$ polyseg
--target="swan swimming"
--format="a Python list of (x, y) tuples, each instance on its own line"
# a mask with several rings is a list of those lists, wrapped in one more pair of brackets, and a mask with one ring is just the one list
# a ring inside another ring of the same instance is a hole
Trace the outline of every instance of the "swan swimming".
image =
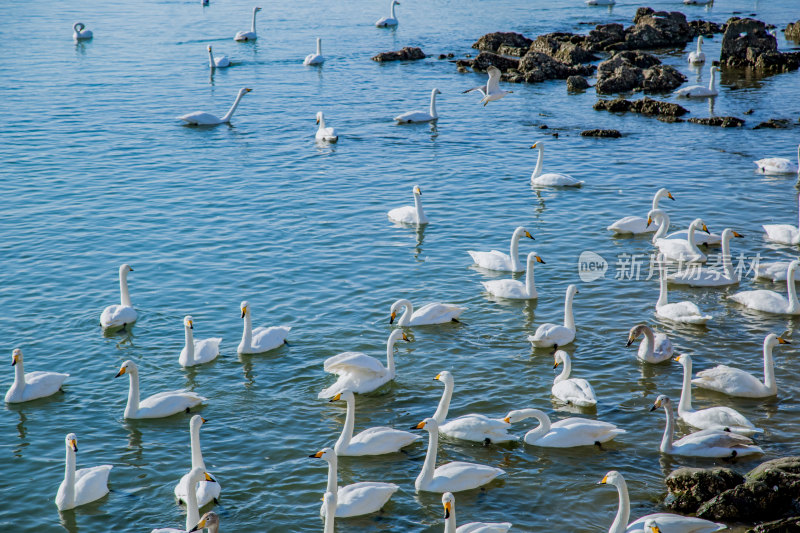
[(185, 340), (185, 344), (179, 355), (179, 364), (184, 367), (188, 367), (211, 362), (219, 356), (219, 348), (222, 338), (211, 338), (196, 340), (193, 337), (193, 318), (189, 316), (184, 317)]
[(223, 55), (214, 57), (212, 50), (212, 46), (208, 44), (207, 48), (209, 59), (209, 66), (211, 69), (220, 68), (225, 68), (230, 66), (230, 62), (227, 56)]
[(673, 347), (671, 342), (665, 334), (661, 333), (654, 334), (653, 330), (648, 326), (644, 324), (639, 324), (631, 328), (628, 336), (627, 347), (631, 346), (638, 336), (642, 335), (643, 339), (639, 346), (637, 353), (638, 359), (644, 362), (656, 364), (671, 360), (673, 352)]
[(524, 272), (525, 269), (519, 259), (519, 254), (518, 249), (520, 240), (523, 236), (535, 240), (533, 236), (524, 227), (519, 226), (514, 231), (511, 238), (510, 249), (510, 254), (506, 254), (497, 250), (493, 250), (489, 252), (467, 251), (477, 266), (490, 270), (517, 272)]
[[(210, 482), (205, 479), (194, 484), (188, 481), (192, 474), (192, 471), (183, 476), (174, 489), (175, 496), (178, 501), (188, 503), (188, 495), (186, 491), (186, 486), (194, 486), (197, 505), (199, 509), (212, 502), (217, 503), (221, 492), (221, 487), (218, 481)], [(206, 470), (200, 443), (200, 427), (208, 421), (199, 415), (194, 415), (190, 420), (190, 443), (192, 470), (198, 469)]]
[(85, 29), (85, 25), (80, 22), (74, 23), (73, 30), (74, 28), (73, 39), (76, 41), (91, 40), (93, 37), (93, 32)]
[(489, 102), (498, 100), (509, 94), (513, 94), (512, 90), (505, 91), (500, 89), (499, 84), (501, 77), (501, 71), (493, 65), (486, 70), (489, 77), (486, 84), (463, 91), (462, 94), (478, 90), (483, 97), (480, 101), (485, 107)]
[(730, 242), (733, 237), (740, 238), (744, 236), (727, 227), (722, 233), (722, 258), (723, 264), (722, 271), (716, 268), (705, 267), (701, 267), (694, 265), (688, 266), (682, 271), (668, 275), (668, 280), (676, 284), (700, 287), (720, 287), (738, 284), (741, 276), (737, 274), (732, 264), (730, 248)]
[(438, 120), (439, 117), (436, 110), (436, 95), (441, 93), (438, 88), (434, 88), (431, 93), (431, 98), (429, 112), (419, 111), (412, 111), (404, 113), (394, 118), (399, 124), (418, 123), (430, 122)]
[(137, 365), (132, 360), (126, 360), (115, 377), (119, 377), (127, 373), (129, 377), (129, 392), (127, 405), (124, 414), (124, 418), (135, 419), (158, 418), (170, 416), (185, 411), (208, 400), (191, 391), (185, 389), (158, 393), (140, 401), (139, 386), (139, 374)]
[(421, 202), (421, 188), (416, 184), (413, 189), (414, 206), (405, 206), (393, 209), (388, 212), (388, 218), (394, 222), (404, 224), (409, 224), (424, 225), (430, 222), (424, 211)]
[(21, 349), (17, 348), (12, 351), (12, 364), (15, 368), (15, 379), (5, 396), (5, 403), (20, 403), (50, 396), (58, 392), (70, 374), (45, 371), (24, 372), (23, 354)]
[(701, 34), (697, 39), (697, 46), (696, 51), (690, 52), (688, 55), (688, 60), (689, 64), (695, 65), (704, 63), (706, 59), (705, 55), (702, 50), (703, 38)]
[(237, 349), (238, 354), (251, 354), (264, 353), (280, 347), (287, 343), (286, 339), (291, 329), (290, 326), (259, 327), (253, 330), (249, 304), (246, 300), (240, 303), (241, 317), (244, 321), (242, 338)]
[(430, 303), (425, 305), (414, 311), (412, 303), (406, 299), (400, 299), (393, 303), (390, 309), (390, 319), (389, 323), (393, 324), (397, 315), (397, 311), (402, 307), (404, 311), (396, 325), (403, 327), (441, 324), (453, 322), (458, 323), (460, 315), (467, 309), (453, 304), (441, 303)]
[[(614, 232), (616, 234), (632, 234), (634, 235), (653, 232), (657, 231), (660, 227), (660, 223), (652, 223), (648, 225), (646, 218), (635, 216), (628, 216), (618, 220), (607, 227), (607, 230)], [(652, 210), (658, 210), (661, 198), (668, 198), (674, 201), (674, 198), (667, 188), (660, 188), (653, 197), (652, 206)]]
[(105, 496), (109, 491), (107, 484), (110, 470), (114, 467), (110, 465), (103, 465), (76, 470), (77, 437), (73, 432), (65, 436), (66, 454), (65, 477), (59, 487), (55, 501), (59, 511), (65, 511), (97, 500)]
[(795, 260), (788, 264), (786, 277), (787, 289), (787, 297), (772, 290), (754, 290), (738, 292), (728, 297), (730, 299), (751, 309), (766, 313), (775, 314), (797, 315), (800, 314), (800, 303), (797, 296), (796, 287), (794, 281), (798, 267), (800, 266), (800, 260)]
[(207, 528), (209, 533), (219, 533), (219, 528), (220, 520), (217, 514), (213, 511), (209, 511), (203, 515), (196, 525), (190, 529), (186, 530), (190, 533), (196, 531), (202, 531), (202, 529)]
[[(757, 264), (755, 274), (756, 278), (767, 279), (776, 282), (786, 281), (788, 268), (791, 262), (789, 261), (779, 261), (777, 262), (760, 262)], [(794, 278), (795, 281), (800, 281), (800, 271), (795, 271)]]
[(451, 492), (445, 492), (442, 497), (442, 502), (444, 509), (445, 529), (445, 533), (506, 533), (513, 525), (507, 522), (503, 523), (494, 523), (472, 522), (456, 527), (455, 498)]
[(550, 323), (546, 323), (539, 326), (533, 336), (528, 336), (528, 339), (534, 347), (540, 347), (562, 346), (570, 344), (574, 341), (576, 333), (576, 328), (572, 311), (574, 295), (579, 293), (577, 286), (572, 284), (567, 287), (565, 299), (564, 312), (564, 325)]
[(153, 529), (150, 533), (184, 533), (195, 530), (192, 526), (196, 526), (200, 521), (199, 508), (197, 498), (193, 488), (199, 483), (205, 482), (210, 483), (214, 483), (217, 481), (207, 473), (203, 468), (198, 467), (192, 469), (188, 474), (184, 475), (181, 481), (183, 486), (182, 490), (187, 494), (186, 507), (185, 529), (177, 528), (161, 528)]
[(551, 391), (552, 395), (558, 400), (564, 403), (581, 407), (592, 407), (596, 405), (597, 399), (594, 390), (587, 380), (580, 378), (570, 378), (571, 368), (571, 360), (568, 354), (562, 350), (556, 350), (554, 356), (555, 360), (553, 368), (555, 369), (562, 364), (564, 365), (561, 373), (555, 379)]
[(754, 162), (757, 166), (757, 172), (760, 173), (769, 175), (790, 174), (796, 174), (800, 173), (800, 145), (798, 145), (797, 151), (798, 163), (795, 163), (789, 159), (776, 157), (760, 159)]
[(392, 0), (390, 7), (390, 16), (380, 18), (375, 24), (376, 27), (393, 27), (398, 25), (398, 21), (395, 14), (395, 6), (401, 3), (397, 0)]
[(542, 140), (531, 145), (531, 149), (538, 148), (538, 156), (536, 165), (531, 177), (531, 185), (534, 187), (581, 187), (584, 182), (576, 179), (569, 175), (558, 173), (550, 173), (542, 174), (543, 158), (544, 149)]
[(229, 123), (240, 102), (241, 98), (247, 93), (253, 90), (249, 88), (242, 88), (239, 91), (233, 104), (225, 115), (221, 118), (206, 112), (197, 111), (178, 117), (178, 119), (183, 121), (187, 124), (201, 126), (211, 126), (225, 123)]
[(315, 140), (320, 141), (334, 143), (338, 142), (338, 134), (335, 128), (326, 126), (323, 112), (319, 111), (316, 116), (316, 122), (319, 126), (315, 135)]
[(128, 273), (134, 270), (129, 264), (122, 264), (119, 269), (119, 275), (120, 293), (121, 301), (120, 305), (112, 305), (105, 308), (101, 314), (100, 320), (101, 326), (105, 329), (125, 329), (127, 325), (132, 324), (137, 321), (138, 315), (132, 305), (128, 288), (127, 277)]
[(682, 88), (678, 90), (674, 93), (677, 97), (694, 98), (712, 97), (718, 95), (719, 93), (715, 86), (715, 73), (722, 70), (716, 66), (710, 66), (710, 79), (708, 87), (706, 87), (699, 85), (695, 85)]
[(238, 41), (252, 41), (257, 39), (256, 28), (256, 16), (258, 12), (263, 8), (260, 7), (254, 7), (253, 11), (252, 22), (250, 31), (238, 31), (233, 40)]
[(511, 410), (503, 420), (511, 424), (533, 417), (539, 422), (539, 426), (527, 432), (524, 437), (524, 442), (528, 445), (557, 448), (565, 448), (598, 445), (613, 440), (616, 436), (627, 432), (613, 424), (597, 420), (575, 417), (568, 418), (552, 423), (545, 413), (537, 409)]
[(697, 305), (692, 302), (684, 301), (669, 304), (668, 297), (667, 277), (665, 273), (666, 267), (663, 254), (660, 254), (657, 259), (658, 266), (660, 271), (659, 279), (660, 283), (660, 289), (659, 298), (655, 307), (655, 313), (658, 317), (675, 322), (680, 323), (699, 325), (703, 325), (713, 318), (711, 315), (703, 315)]
[(495, 296), (510, 299), (520, 299), (529, 300), (538, 298), (538, 293), (535, 286), (534, 273), (534, 267), (535, 263), (545, 264), (544, 260), (534, 252), (530, 252), (527, 259), (527, 270), (525, 283), (512, 279), (493, 280), (481, 282), (487, 292)]
[(316, 38), (316, 53), (314, 53), (307, 55), (303, 62), (303, 65), (308, 66), (321, 65), (324, 63), (325, 59), (321, 51), (321, 38)]
[(598, 5), (603, 6), (612, 6), (616, 4), (616, 0), (585, 0), (585, 4), (590, 6), (594, 6)]
[[(771, 224), (767, 225), (762, 225), (768, 241), (780, 244), (792, 245), (796, 245), (800, 244), (800, 225), (796, 226), (785, 224)], [(797, 197), (800, 204), (800, 196)]]
[(705, 233), (710, 233), (702, 219), (697, 218), (690, 224), (686, 238), (654, 238), (654, 243), (663, 255), (672, 261), (705, 263), (707, 259), (706, 255), (700, 251), (697, 245), (695, 234), (697, 229), (702, 229)]

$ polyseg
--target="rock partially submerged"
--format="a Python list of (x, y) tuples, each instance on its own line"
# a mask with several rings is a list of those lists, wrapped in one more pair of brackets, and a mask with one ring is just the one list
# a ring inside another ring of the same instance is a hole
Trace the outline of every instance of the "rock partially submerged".
[(667, 92), (675, 89), (688, 79), (673, 67), (661, 64), (660, 60), (653, 55), (641, 52), (623, 51), (616, 54), (598, 66), (598, 80), (595, 86), (596, 90), (599, 94), (609, 94), (619, 92), (639, 91), (652, 92)]
[(531, 50), (520, 60), (518, 68), (520, 74), (515, 77), (508, 77), (509, 81), (541, 82), (546, 80), (555, 79), (566, 79), (572, 76), (584, 76), (592, 74), (596, 68), (591, 65), (571, 65), (553, 58), (545, 54)]
[(669, 474), (665, 480), (669, 493), (665, 502), (666, 507), (674, 511), (685, 514), (694, 514), (703, 503), (744, 482), (745, 477), (727, 468), (714, 468), (708, 469), (684, 467), (676, 470)]
[(404, 47), (402, 50), (385, 52), (380, 53), (371, 58), (373, 60), (379, 62), (393, 61), (404, 60), (402, 61), (424, 59), (426, 56), (420, 48), (416, 47)]
[(647, 97), (637, 100), (627, 100), (622, 98), (618, 98), (613, 100), (599, 100), (592, 106), (596, 110), (604, 110), (612, 112), (631, 112), (640, 113), (646, 115), (651, 115), (667, 117), (678, 117), (684, 115), (689, 112), (686, 108), (674, 103), (655, 100)]
[(776, 119), (774, 118), (758, 124), (752, 129), (763, 129), (767, 128), (776, 129), (784, 129), (789, 127), (789, 120), (785, 119)]
[(572, 65), (591, 62), (599, 58), (594, 53), (578, 43), (572, 42), (572, 38), (574, 34), (558, 32), (538, 36), (535, 41), (531, 44), (529, 50), (531, 51), (543, 53), (559, 61)]
[(797, 516), (789, 518), (761, 524), (747, 531), (746, 533), (800, 533), (800, 516)]
[(743, 125), (745, 121), (739, 118), (731, 116), (725, 116), (723, 117), (693, 118), (688, 119), (689, 122), (697, 124), (722, 127), (724, 128), (731, 127), (739, 127)]
[(800, 41), (800, 20), (788, 24), (784, 31), (785, 38), (789, 40)]
[(525, 54), (533, 41), (530, 39), (518, 33), (510, 32), (492, 32), (481, 37), (471, 47), (483, 51), (520, 57)]
[(589, 87), (589, 82), (582, 76), (574, 75), (568, 77), (566, 83), (568, 91), (572, 91), (575, 92), (584, 90)]
[(519, 67), (520, 59), (511, 58), (489, 52), (480, 52), (469, 64), (474, 70), (485, 71), (491, 66), (495, 66), (502, 72), (506, 72), (510, 70), (517, 70)]
[(797, 69), (800, 65), (800, 53), (783, 53), (778, 51), (776, 38), (768, 32), (765, 23), (756, 19), (732, 17), (728, 22), (723, 38), (720, 59), (720, 65), (735, 68), (745, 68), (750, 67), (769, 72), (783, 72)]
[(617, 130), (611, 129), (594, 129), (590, 130), (585, 130), (581, 132), (581, 136), (590, 137), (618, 138), (621, 137), (621, 133)]

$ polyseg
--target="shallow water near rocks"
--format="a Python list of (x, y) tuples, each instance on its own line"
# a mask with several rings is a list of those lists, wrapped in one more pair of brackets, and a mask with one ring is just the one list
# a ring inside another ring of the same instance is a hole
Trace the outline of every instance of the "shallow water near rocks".
[[(443, 388), (432, 379), (440, 370), (452, 370), (457, 384), (450, 415), (476, 412), (502, 417), (511, 409), (537, 407), (560, 419), (572, 413), (551, 403), (551, 350), (532, 350), (526, 339), (542, 322), (561, 321), (566, 285), (580, 283), (575, 309), (578, 339), (570, 348), (574, 375), (591, 380), (599, 399), (596, 415), (629, 431), (602, 449), (547, 450), (518, 445), (484, 447), (447, 440), (440, 444), (439, 461), (466, 460), (502, 467), (508, 474), (483, 490), (456, 494), (458, 520), (513, 521), (515, 531), (605, 532), (617, 511), (616, 491), (595, 485), (609, 469), (622, 471), (630, 486), (633, 518), (662, 508), (665, 475), (678, 466), (713, 466), (715, 461), (663, 457), (658, 451), (665, 415), (647, 411), (659, 392), (678, 397), (682, 373), (678, 363), (643, 367), (625, 345), (628, 328), (642, 320), (670, 334), (679, 351), (693, 354), (697, 370), (724, 363), (761, 375), (761, 344), (767, 332), (794, 334), (798, 321), (748, 313), (723, 299), (731, 290), (672, 289), (672, 301), (690, 299), (715, 318), (708, 328), (673, 327), (652, 316), (659, 286), (643, 267), (642, 280), (616, 279), (619, 256), (650, 253), (648, 239), (613, 238), (604, 228), (622, 215), (646, 215), (653, 193), (664, 185), (677, 199), (663, 202), (677, 231), (699, 215), (715, 233), (729, 226), (746, 236), (735, 241), (733, 254), (786, 260), (798, 249), (767, 244), (760, 224), (797, 221), (795, 178), (758, 176), (751, 161), (768, 156), (795, 157), (800, 130), (750, 130), (763, 119), (800, 117), (800, 73), (757, 79), (725, 72), (717, 100), (681, 102), (694, 116), (733, 115), (748, 119), (743, 129), (722, 129), (593, 111), (594, 91), (568, 96), (564, 81), (508, 86), (515, 93), (484, 108), (461, 91), (484, 82), (484, 75), (457, 73), (454, 64), (436, 59), (438, 53), (475, 54), (469, 45), (487, 31), (516, 31), (531, 36), (553, 31), (588, 31), (595, 23), (630, 22), (639, 3), (622, 2), (612, 9), (559, 0), (535, 8), (525, 1), (401, 2), (396, 31), (371, 26), (387, 9), (383, 2), (261, 3), (257, 43), (237, 44), (230, 37), (250, 25), (252, 2), (215, 0), (205, 9), (197, 1), (92, 2), (69, 4), (36, 1), (6, 5), (0, 105), (10, 121), (1, 135), (2, 181), (0, 352), (24, 349), (26, 369), (70, 372), (64, 395), (2, 408), (0, 438), (0, 524), (18, 531), (148, 531), (154, 527), (183, 527), (184, 515), (173, 499), (173, 487), (190, 466), (187, 414), (154, 421), (125, 421), (128, 380), (112, 378), (127, 358), (139, 364), (143, 395), (186, 386), (208, 398), (201, 439), (207, 468), (220, 480), (222, 531), (321, 531), (319, 508), (327, 465), (307, 456), (336, 441), (345, 408), (316, 398), (317, 392), (334, 381), (321, 370), (325, 358), (350, 349), (384, 358), (390, 303), (403, 296), (417, 303), (444, 301), (465, 305), (463, 324), (413, 329), (413, 342), (398, 345), (396, 381), (378, 392), (357, 398), (356, 430), (382, 424), (405, 429), (433, 413)], [(381, 514), (337, 521), (337, 531), (440, 531), (443, 527), (441, 496), (413, 491), (426, 449), (424, 441), (397, 455), (340, 460), (340, 482), (391, 481), (401, 487)], [(766, 431), (758, 439), (768, 459), (796, 453), (800, 362), (796, 345), (776, 349), (777, 399), (746, 401), (695, 391), (695, 406), (731, 405)], [(537, 238), (520, 244), (523, 255), (535, 250), (547, 263), (536, 268), (538, 303), (498, 301), (484, 294), (480, 281), (503, 276), (472, 268), (466, 250), (507, 249), (510, 233), (522, 224)], [(63, 476), (64, 434), (79, 434), (78, 466), (112, 463), (109, 497), (60, 516), (52, 502)], [(663, 1), (644, 4), (720, 23), (737, 11), (783, 27), (795, 16), (793, 0), (762, 2), (732, 0), (707, 9)], [(255, 325), (291, 324), (290, 345), (265, 355), (236, 355), (242, 325), (238, 305), (248, 299)], [(132, 333), (104, 336), (97, 321), (102, 308), (118, 301), (117, 267), (125, 261), (135, 268), (128, 281), (140, 318)], [(223, 336), (222, 353), (216, 363), (185, 370), (177, 366), (186, 314), (194, 316), (195, 337)], [(528, 180), (537, 156), (529, 145), (544, 140), (545, 170), (565, 172), (587, 182), (583, 189), (531, 191)], [(394, 226), (385, 219), (389, 208), (410, 204), (412, 185), (420, 184), (431, 225), (423, 230)], [(175, 117), (199, 109), (222, 115), (244, 86), (251, 87), (231, 125), (202, 130), (180, 126)], [(438, 126), (396, 127), (390, 118), (410, 109), (427, 109), (431, 87), (440, 87)], [(577, 260), (582, 251), (594, 251), (610, 263), (605, 279), (579, 283)], [(375, 64), (372, 54), (418, 45), (431, 57), (418, 62)], [(314, 116), (319, 109), (340, 133), (338, 146), (314, 145)], [(662, 60), (707, 84), (708, 64), (695, 73), (684, 63), (687, 50), (658, 53)], [(320, 36), (327, 61), (320, 69), (300, 65)], [(209, 76), (206, 45), (236, 64)], [(70, 26), (80, 20), (95, 33), (94, 41), (75, 45)], [(621, 139), (582, 139), (581, 129), (618, 128)], [(722, 36), (706, 40), (707, 57), (717, 56)], [(741, 460), (732, 467), (746, 472), (760, 460)], [(741, 287), (785, 288), (746, 279)], [(10, 365), (0, 379), (4, 389), (14, 379)], [(793, 47), (778, 33), (780, 49)]]

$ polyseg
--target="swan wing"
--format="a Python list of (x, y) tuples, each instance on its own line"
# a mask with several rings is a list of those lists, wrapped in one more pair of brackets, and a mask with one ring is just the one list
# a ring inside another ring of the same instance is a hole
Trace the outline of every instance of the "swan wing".
[(162, 417), (177, 413), (200, 404), (208, 399), (186, 389), (182, 390), (168, 391), (155, 394), (146, 398), (140, 402), (139, 409), (139, 418), (145, 418)]
[(214, 360), (220, 353), (219, 348), (222, 338), (209, 338), (196, 341), (194, 342), (195, 354), (195, 361), (198, 363), (205, 363)]
[(512, 523), (493, 523), (474, 522), (470, 523), (464, 524), (456, 528), (456, 533), (505, 533), (512, 527)]
[(387, 371), (383, 364), (375, 358), (360, 352), (344, 352), (327, 359), (324, 363), (324, 370), (329, 373), (337, 374), (357, 372), (377, 376), (384, 375)]
[(213, 114), (198, 111), (178, 117), (181, 120), (188, 124), (203, 125), (214, 125), (219, 124), (223, 121)]
[(671, 303), (656, 307), (657, 314), (662, 317), (678, 322), (699, 324), (703, 324), (712, 318), (710, 315), (703, 315), (699, 308), (692, 302), (684, 301), (682, 302)]
[(720, 430), (726, 428), (738, 433), (745, 432), (753, 432), (758, 431), (752, 423), (739, 412), (731, 408), (723, 406), (717, 406), (686, 413), (681, 413), (680, 417), (692, 426), (702, 429), (716, 429)]
[(410, 325), (414, 325), (435, 324), (451, 322), (453, 319), (457, 319), (466, 308), (451, 304), (441, 303), (429, 303), (414, 311), (410, 320)]
[(372, 513), (380, 510), (391, 497), (399, 488), (397, 485), (391, 483), (371, 482), (359, 482), (339, 488), (337, 495), (338, 499), (336, 514), (337, 517), (342, 517), (357, 516)]
[(780, 224), (776, 225), (764, 225), (762, 226), (766, 234), (767, 239), (773, 242), (785, 244), (797, 244), (800, 239), (800, 232), (796, 226), (784, 224)]
[(107, 485), (110, 470), (114, 467), (111, 465), (102, 465), (78, 470), (75, 473), (75, 505), (77, 506), (94, 501), (102, 497), (109, 492)]
[(421, 111), (412, 111), (401, 114), (393, 119), (399, 123), (426, 122), (434, 120), (434, 117), (427, 112)]
[(764, 173), (786, 174), (797, 173), (798, 169), (797, 165), (789, 159), (783, 158), (765, 158), (754, 162), (759, 168)]
[(753, 309), (765, 312), (779, 314), (784, 314), (788, 313), (789, 307), (789, 302), (786, 297), (773, 291), (760, 289), (761, 290), (741, 291), (728, 297), (732, 300)]
[(552, 392), (555, 397), (565, 402), (579, 406), (589, 406), (596, 405), (597, 401), (594, 390), (586, 379), (574, 378), (570, 378), (554, 384), (552, 388)]
[(31, 392), (36, 391), (38, 394), (49, 391), (52, 393), (58, 390), (66, 379), (70, 376), (70, 374), (45, 371), (33, 371), (25, 374), (25, 380), (26, 384), (25, 389), (26, 394), (30, 388)]
[(281, 346), (285, 343), (287, 337), (292, 327), (284, 326), (276, 326), (274, 327), (259, 327), (253, 330), (251, 345), (257, 354), (272, 350)]
[(132, 307), (119, 305), (111, 305), (104, 309), (101, 315), (101, 324), (103, 328), (121, 326), (124, 324), (131, 324), (135, 322), (138, 316), (136, 312)]
[(399, 222), (408, 223), (416, 223), (416, 210), (411, 206), (405, 206), (396, 208), (389, 211), (388, 214), (389, 219)]
[(662, 533), (710, 533), (728, 528), (725, 525), (694, 517), (691, 517), (668, 513), (656, 513), (642, 517), (628, 525), (625, 533), (650, 533), (650, 531), (644, 531), (645, 522), (649, 520), (654, 520)]
[(511, 270), (511, 260), (510, 256), (502, 252), (495, 250), (489, 252), (467, 251), (470, 255), (475, 263), (480, 267), (492, 270), (509, 271)]
[[(759, 263), (756, 269), (756, 277), (760, 278), (769, 279), (776, 281), (786, 281), (789, 266), (791, 262), (759, 262)], [(800, 281), (800, 268), (795, 272), (794, 277), (795, 281)]]
[(347, 448), (346, 452), (340, 455), (377, 455), (396, 452), (403, 448), (422, 438), (420, 436), (406, 431), (398, 430), (388, 427), (374, 427), (363, 431), (352, 438), (350, 443)]
[(487, 70), (488, 76), (489, 76), (486, 87), (486, 94), (491, 94), (496, 93), (500, 91), (499, 84), (501, 76), (501, 72), (498, 68), (494, 66), (490, 66)]
[(598, 442), (606, 442), (612, 440), (617, 435), (626, 432), (613, 424), (596, 420), (577, 418), (571, 418), (552, 424), (550, 432), (534, 442), (525, 441), (532, 444), (549, 447), (570, 447), (592, 445)]
[(502, 469), (491, 467), (485, 465), (463, 462), (453, 462), (442, 465), (435, 469), (431, 483), (426, 490), (434, 492), (456, 492), (476, 488), (488, 483), (498, 476), (506, 473)]
[(730, 367), (725, 365), (719, 365), (713, 368), (697, 372), (696, 376), (692, 381), (693, 384), (699, 387), (737, 396), (757, 394), (762, 397), (768, 391), (765, 385), (757, 378), (751, 374), (739, 369)]
[(529, 299), (526, 286), (525, 284), (517, 280), (509, 279), (503, 279), (501, 280), (492, 280), (481, 282), (487, 292), (496, 296), (512, 299)]
[(540, 186), (565, 187), (578, 187), (582, 185), (583, 181), (578, 180), (569, 175), (557, 173), (548, 173), (540, 175), (540, 176), (531, 180), (533, 185)]
[(518, 437), (509, 434), (507, 431), (511, 425), (502, 420), (490, 418), (480, 414), (468, 414), (445, 422), (439, 428), (439, 433), (455, 438), (478, 442), (483, 442), (487, 439), (494, 443), (518, 440)]
[(651, 223), (649, 227), (647, 225), (647, 220), (644, 218), (636, 216), (628, 216), (618, 220), (606, 228), (608, 230), (618, 234), (635, 234), (655, 232), (659, 226), (657, 223)]
[(677, 239), (658, 239), (655, 244), (658, 248), (667, 258), (678, 261), (679, 260), (701, 262), (705, 262), (705, 257), (701, 252), (699, 256), (691, 248), (687, 240)]
[(689, 434), (674, 442), (674, 446), (683, 446), (687, 445), (720, 448), (731, 448), (741, 446), (748, 446), (753, 445), (753, 441), (748, 437), (732, 432), (715, 429), (706, 429)]
[(564, 326), (550, 323), (546, 323), (539, 326), (533, 336), (529, 336), (528, 339), (534, 346), (541, 347), (553, 346), (555, 344), (562, 346), (571, 343), (574, 339), (575, 335), (574, 331)]

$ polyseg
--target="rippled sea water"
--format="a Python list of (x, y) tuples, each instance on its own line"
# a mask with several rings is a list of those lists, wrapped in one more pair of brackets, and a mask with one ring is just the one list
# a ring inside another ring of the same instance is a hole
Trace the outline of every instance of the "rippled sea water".
[[(460, 91), (483, 82), (481, 74), (461, 74), (438, 53), (473, 54), (470, 44), (487, 31), (517, 31), (530, 36), (553, 31), (587, 32), (595, 23), (630, 22), (638, 5), (681, 10), (689, 16), (723, 22), (736, 11), (782, 26), (798, 17), (792, 0), (761, 1), (722, 0), (710, 9), (663, 1), (591, 8), (575, 0), (464, 2), (402, 0), (397, 30), (378, 30), (371, 24), (389, 11), (385, 2), (261, 2), (257, 43), (234, 43), (233, 34), (249, 27), (252, 2), (215, 0), (205, 9), (197, 1), (25, 2), (5, 5), (0, 109), (8, 120), (0, 135), (3, 210), (0, 219), (0, 352), (24, 349), (26, 369), (70, 372), (64, 395), (3, 408), (0, 418), (0, 524), (16, 531), (147, 531), (156, 526), (182, 527), (184, 515), (173, 499), (173, 487), (190, 466), (187, 414), (160, 420), (125, 421), (127, 379), (112, 379), (126, 358), (139, 363), (143, 395), (185, 386), (209, 398), (201, 437), (206, 464), (223, 486), (219, 512), (224, 531), (320, 531), (319, 504), (327, 476), (324, 462), (306, 457), (336, 440), (345, 408), (316, 398), (317, 392), (334, 380), (321, 369), (325, 358), (350, 349), (384, 358), (390, 304), (399, 297), (464, 304), (463, 324), (413, 329), (413, 341), (397, 347), (397, 380), (376, 393), (357, 397), (357, 430), (380, 424), (405, 429), (433, 413), (443, 388), (432, 379), (441, 369), (453, 372), (457, 384), (450, 415), (478, 412), (501, 417), (512, 408), (537, 407), (560, 419), (571, 414), (551, 402), (552, 358), (548, 350), (532, 350), (526, 339), (543, 322), (561, 320), (565, 287), (578, 280), (577, 257), (589, 249), (610, 262), (606, 279), (582, 284), (574, 305), (579, 336), (570, 348), (575, 376), (590, 379), (599, 397), (597, 416), (629, 431), (603, 449), (546, 450), (519, 445), (485, 447), (443, 440), (438, 461), (467, 460), (502, 467), (509, 473), (486, 489), (457, 494), (458, 520), (512, 521), (516, 531), (606, 531), (618, 506), (614, 488), (595, 486), (608, 469), (618, 469), (628, 479), (635, 517), (662, 508), (665, 475), (678, 466), (712, 466), (714, 461), (671, 458), (658, 453), (665, 415), (647, 411), (659, 392), (678, 397), (682, 373), (678, 363), (644, 367), (625, 346), (628, 328), (642, 320), (670, 334), (679, 351), (693, 354), (697, 370), (725, 362), (761, 375), (761, 344), (767, 332), (794, 334), (798, 321), (748, 313), (723, 299), (731, 290), (672, 289), (673, 301), (690, 299), (715, 316), (708, 328), (673, 327), (654, 318), (658, 281), (615, 279), (620, 254), (649, 254), (648, 239), (612, 238), (605, 226), (626, 214), (645, 216), (653, 193), (663, 185), (677, 198), (667, 206), (676, 230), (700, 215), (714, 232), (731, 226), (746, 237), (735, 241), (734, 254), (790, 259), (798, 250), (764, 242), (760, 225), (797, 221), (795, 178), (756, 176), (752, 161), (767, 156), (795, 157), (800, 129), (750, 130), (761, 119), (800, 117), (800, 72), (755, 79), (725, 71), (717, 101), (684, 103), (693, 116), (737, 115), (754, 108), (744, 129), (722, 129), (593, 111), (594, 91), (568, 96), (563, 81), (513, 86), (514, 94), (485, 108)], [(441, 496), (413, 491), (426, 446), (424, 441), (397, 455), (340, 460), (340, 483), (383, 480), (401, 485), (381, 514), (337, 521), (337, 531), (441, 531)], [(741, 400), (695, 391), (695, 406), (731, 405), (766, 430), (759, 440), (769, 458), (797, 453), (798, 363), (796, 346), (776, 349), (777, 399)], [(522, 224), (537, 238), (521, 243), (522, 254), (536, 250), (547, 263), (536, 268), (538, 303), (498, 301), (486, 296), (479, 282), (496, 276), (473, 268), (465, 249), (507, 249), (509, 235)], [(109, 497), (59, 516), (53, 501), (63, 474), (64, 434), (79, 434), (78, 467), (112, 463)], [(242, 325), (238, 303), (248, 299), (255, 325), (291, 325), (290, 345), (265, 355), (236, 355)], [(129, 287), (140, 318), (132, 334), (104, 336), (97, 321), (102, 308), (118, 301), (117, 267), (125, 261), (134, 266)], [(185, 370), (177, 364), (186, 313), (194, 316), (196, 337), (223, 336), (222, 353), (215, 363)], [(587, 182), (580, 190), (532, 191), (528, 182), (537, 155), (528, 146), (545, 140), (545, 170), (567, 172)], [(174, 117), (199, 109), (224, 114), (240, 87), (251, 87), (231, 125), (201, 130), (181, 126)], [(431, 224), (424, 231), (391, 225), (386, 210), (410, 203), (413, 184), (420, 184)], [(431, 87), (441, 88), (438, 126), (396, 127), (390, 118), (409, 109), (426, 109)], [(418, 62), (375, 64), (372, 54), (409, 45), (422, 47), (430, 58)], [(315, 115), (320, 109), (342, 135), (337, 146), (314, 145)], [(695, 74), (685, 65), (685, 50), (660, 51), (659, 58), (706, 84), (707, 67)], [(320, 69), (300, 65), (319, 35), (327, 61)], [(236, 64), (208, 76), (206, 45)], [(578, 132), (595, 127), (620, 129), (621, 139), (583, 139)], [(93, 41), (75, 45), (70, 36), (77, 20), (95, 32)], [(709, 58), (718, 54), (721, 35), (706, 41)], [(744, 472), (759, 462), (742, 460), (733, 467)], [(12, 367), (5, 365), (3, 389), (13, 381)], [(748, 278), (741, 287), (771, 287)], [(778, 34), (782, 50), (793, 47)]]

